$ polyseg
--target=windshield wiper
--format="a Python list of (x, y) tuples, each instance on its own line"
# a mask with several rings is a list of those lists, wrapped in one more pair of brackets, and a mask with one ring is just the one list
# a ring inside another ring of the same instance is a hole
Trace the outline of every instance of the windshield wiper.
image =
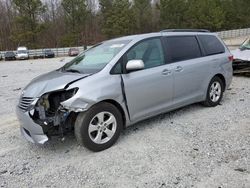
[(64, 71), (67, 72), (78, 73), (82, 73), (80, 71), (73, 69), (69, 69)]

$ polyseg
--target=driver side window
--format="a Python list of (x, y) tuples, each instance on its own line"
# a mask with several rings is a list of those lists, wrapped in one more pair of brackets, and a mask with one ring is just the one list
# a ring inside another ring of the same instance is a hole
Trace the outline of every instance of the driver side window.
[(133, 47), (127, 52), (126, 56), (127, 62), (131, 60), (141, 60), (144, 62), (145, 68), (146, 69), (156, 67), (165, 64), (164, 55), (162, 47), (161, 40), (158, 38), (153, 38), (155, 39), (151, 39), (143, 41)]

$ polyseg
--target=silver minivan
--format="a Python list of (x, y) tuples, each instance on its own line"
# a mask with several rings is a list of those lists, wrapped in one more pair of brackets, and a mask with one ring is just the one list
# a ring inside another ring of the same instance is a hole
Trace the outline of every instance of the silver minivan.
[(17, 109), (17, 114), (20, 121), (22, 135), (29, 141), (34, 143), (43, 144), (49, 140), (53, 135), (64, 135), (69, 131), (73, 131), (78, 142), (93, 151), (100, 151), (111, 147), (117, 140), (122, 130), (128, 126), (145, 119), (194, 103), (201, 102), (207, 106), (214, 107), (218, 105), (223, 97), (223, 93), (229, 86), (232, 80), (232, 55), (216, 34), (203, 30), (166, 30), (157, 33), (143, 34), (123, 37), (102, 42), (87, 50), (59, 69), (40, 76), (32, 80), (23, 90)]

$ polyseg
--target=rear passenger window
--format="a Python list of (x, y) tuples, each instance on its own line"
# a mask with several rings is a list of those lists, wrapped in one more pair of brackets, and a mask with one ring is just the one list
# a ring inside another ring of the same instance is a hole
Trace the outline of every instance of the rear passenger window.
[(181, 61), (186, 60), (197, 58), (201, 57), (201, 51), (197, 40), (195, 36), (176, 36), (172, 37), (166, 37), (164, 41), (166, 46), (166, 53), (168, 61), (173, 62)]
[(204, 47), (205, 53), (207, 56), (212, 55), (223, 53), (225, 52), (225, 48), (218, 39), (217, 37), (210, 35), (202, 35), (198, 36), (198, 37), (201, 42), (203, 47)]

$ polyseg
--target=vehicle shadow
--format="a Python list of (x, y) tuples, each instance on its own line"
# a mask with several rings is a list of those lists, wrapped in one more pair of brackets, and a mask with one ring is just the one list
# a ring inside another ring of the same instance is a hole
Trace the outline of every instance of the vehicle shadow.
[(192, 113), (200, 110), (206, 108), (202, 104), (198, 103), (194, 103), (196, 104), (192, 104), (169, 112), (163, 113), (151, 118), (144, 120), (141, 121), (133, 125), (126, 128), (122, 135), (123, 136), (125, 136), (133, 133), (140, 129), (150, 129), (156, 126), (154, 125), (156, 124), (164, 122), (168, 123), (169, 125), (174, 124), (174, 123), (181, 115), (185, 115), (191, 112), (192, 110)]

